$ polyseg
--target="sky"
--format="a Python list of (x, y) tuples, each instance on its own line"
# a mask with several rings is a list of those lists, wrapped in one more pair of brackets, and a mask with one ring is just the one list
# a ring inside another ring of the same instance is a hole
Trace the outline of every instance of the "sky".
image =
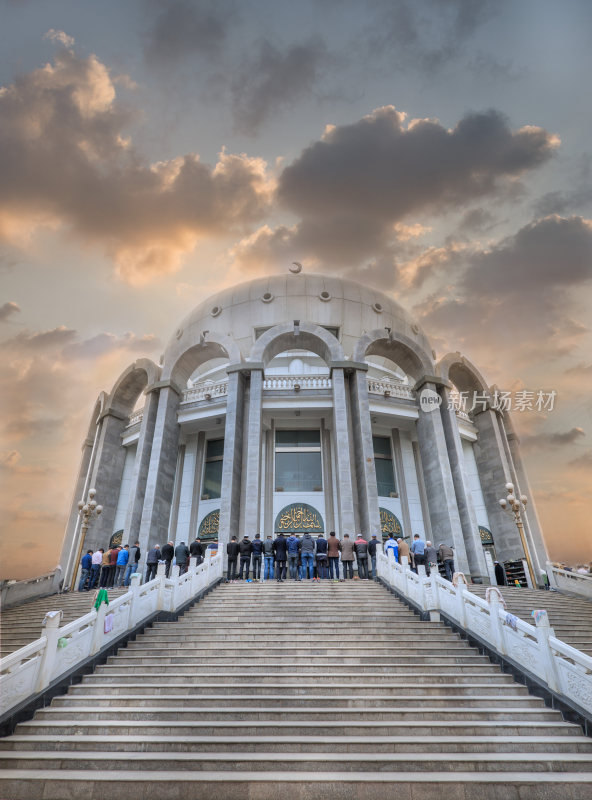
[(0, 516), (2, 577), (25, 578), (51, 570), (57, 562), (84, 438), (97, 393), (110, 390), (121, 371), (139, 356), (157, 359), (180, 319), (212, 292), (243, 280), (283, 271), (295, 259), (306, 269), (357, 279), (392, 295), (418, 319), (439, 355), (459, 350), (476, 364), (489, 382), (508, 392), (556, 392), (553, 408), (516, 411), (513, 415), (550, 556), (571, 563), (592, 560), (592, 166), (590, 101), (592, 5), (585, 0), (329, 0), (216, 0), (0, 0)]

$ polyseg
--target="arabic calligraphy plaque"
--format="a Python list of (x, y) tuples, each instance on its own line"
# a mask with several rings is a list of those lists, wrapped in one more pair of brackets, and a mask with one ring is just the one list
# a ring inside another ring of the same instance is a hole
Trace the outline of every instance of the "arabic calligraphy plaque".
[(324, 532), (324, 526), (323, 519), (320, 513), (310, 505), (303, 503), (295, 503), (283, 508), (276, 517), (275, 524), (275, 532), (290, 533), (320, 533)]
[(220, 509), (216, 509), (205, 516), (200, 525), (198, 534), (202, 542), (216, 541), (218, 539), (219, 523)]
[(396, 537), (403, 537), (403, 530), (400, 522), (394, 513), (382, 507), (379, 507), (380, 518), (382, 534), (383, 534), (383, 540), (388, 538), (391, 533)]

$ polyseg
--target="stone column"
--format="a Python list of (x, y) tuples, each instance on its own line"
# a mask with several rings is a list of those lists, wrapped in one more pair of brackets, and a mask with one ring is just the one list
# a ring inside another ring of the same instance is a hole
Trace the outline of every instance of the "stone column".
[(472, 412), (473, 422), (478, 431), (478, 438), (474, 445), (474, 451), (488, 517), (491, 527), (497, 554), (500, 560), (517, 559), (525, 557), (518, 532), (512, 516), (501, 509), (499, 499), (506, 496), (505, 484), (511, 480), (510, 468), (504, 449), (504, 445), (496, 411), (489, 406), (484, 410), (476, 410)]
[(187, 545), (195, 539), (197, 535), (198, 529), (197, 521), (199, 512), (199, 505), (201, 501), (201, 493), (206, 446), (205, 431), (199, 431), (197, 438), (195, 465), (193, 480), (193, 489), (189, 531)]
[(462, 530), (470, 573), (473, 578), (480, 578), (485, 584), (489, 582), (488, 572), (481, 543), (476, 515), (465, 467), (461, 439), (456, 414), (451, 402), (449, 388), (441, 385), (438, 390), (442, 401), (440, 408), (449, 460)]
[(130, 498), (124, 526), (124, 541), (132, 543), (139, 540), (140, 527), (146, 489), (146, 485), (156, 421), (159, 398), (158, 391), (149, 390), (147, 394), (142, 417), (130, 492)]
[(246, 491), (245, 524), (244, 533), (252, 539), (260, 529), (260, 489), (262, 422), (262, 408), (263, 368), (251, 369), (248, 413), (246, 475)]
[(381, 541), (381, 528), (379, 510), (377, 485), (367, 383), (366, 376), (366, 371), (360, 368), (354, 370), (350, 383), (351, 415), (354, 449), (355, 456), (354, 461), (357, 483), (360, 520), (362, 532), (369, 540), (374, 533)]
[(331, 433), (325, 426), (324, 418), (321, 422), (322, 459), (323, 461), (323, 481), (325, 505), (325, 534), (335, 530), (334, 491), (332, 461)]
[(125, 459), (126, 451), (122, 444), (122, 436), (129, 418), (115, 409), (109, 409), (101, 416), (101, 423), (91, 475), (89, 488), (95, 488), (97, 493), (95, 500), (104, 507), (102, 514), (91, 522), (83, 547), (87, 549), (107, 548), (112, 534)]
[(516, 434), (510, 415), (507, 411), (501, 420), (499, 419), (501, 431), (507, 443), (507, 450), (513, 473), (513, 481), (516, 487), (516, 495), (526, 494), (528, 498), (527, 512), (523, 515), (526, 536), (533, 562), (540, 579), (540, 572), (546, 570), (546, 564), (548, 557), (544, 540), (533, 497), (521, 456), (519, 439)]
[(273, 508), (274, 486), (273, 482), (274, 468), (275, 446), (275, 437), (274, 422), (272, 421), (270, 430), (265, 431), (266, 442), (265, 457), (265, 498), (264, 521), (264, 529), (262, 533), (263, 538), (274, 534), (274, 523)]
[(337, 481), (341, 538), (344, 533), (354, 534), (356, 528), (355, 524), (353, 494), (350, 458), (350, 450), (348, 416), (348, 412), (346, 396), (344, 367), (332, 367), (333, 406), (334, 423), (333, 428), (336, 458), (335, 469)]
[(155, 384), (154, 388), (160, 390), (152, 446), (149, 463), (139, 537), (141, 551), (146, 552), (155, 543), (164, 544), (169, 538), (169, 528), (170, 512), (173, 495), (179, 443), (178, 407), (181, 390), (168, 380)]
[[(417, 431), (419, 448), (428, 504), (431, 527), (435, 538), (453, 546), (455, 553), (455, 565), (457, 570), (468, 573), (469, 567), (450, 465), (441, 413), (437, 405), (429, 410), (424, 410), (420, 405), (418, 410)], [(436, 394), (436, 386), (442, 382), (435, 378), (423, 377), (414, 387), (418, 394), (428, 389)]]
[(221, 547), (225, 549), (225, 545), (230, 539), (231, 535), (238, 535), (240, 505), (242, 462), (242, 450), (244, 418), (245, 379), (240, 365), (228, 366), (228, 383), (224, 443), (222, 485), (218, 539)]
[(62, 578), (65, 586), (70, 584), (70, 571), (76, 566), (71, 564), (71, 560), (77, 551), (75, 547), (76, 541), (79, 535), (79, 528), (80, 518), (78, 510), (78, 501), (86, 498), (89, 487), (88, 482), (89, 474), (92, 468), (92, 455), (98, 436), (99, 429), (97, 428), (94, 439), (87, 438), (83, 444), (80, 466), (71, 506), (59, 563), (62, 569)]

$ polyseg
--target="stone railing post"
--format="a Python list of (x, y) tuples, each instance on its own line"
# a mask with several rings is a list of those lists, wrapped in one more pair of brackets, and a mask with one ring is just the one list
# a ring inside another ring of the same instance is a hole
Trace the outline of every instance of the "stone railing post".
[(166, 565), (163, 563), (157, 565), (157, 573), (156, 577), (159, 581), (158, 596), (158, 601), (157, 606), (158, 610), (163, 610), (164, 598), (164, 591), (165, 579)]
[(137, 599), (139, 594), (141, 583), (141, 573), (137, 572), (131, 575), (129, 589), (132, 594), (132, 599), (130, 605), (129, 627), (133, 628), (139, 620), (137, 618), (138, 610)]
[(550, 689), (554, 691), (560, 692), (560, 685), (552, 650), (549, 643), (549, 636), (555, 636), (554, 630), (550, 625), (548, 615), (546, 610), (533, 610), (532, 614), (536, 627), (536, 636), (539, 644), (542, 676), (546, 681)]
[(39, 672), (38, 682), (36, 688), (37, 692), (41, 691), (47, 687), (51, 681), (51, 677), (53, 673), (57, 649), (57, 644), (59, 637), (59, 630), (62, 617), (62, 610), (58, 610), (47, 612), (42, 623), (43, 629), (43, 633), (46, 638), (46, 645), (42, 657)]
[(408, 580), (409, 562), (408, 557), (404, 556), (401, 558), (402, 576), (402, 581), (403, 585), (402, 590), (405, 597), (409, 597), (408, 586)]
[(105, 603), (101, 603), (97, 611), (97, 616), (95, 622), (95, 628), (93, 634), (90, 653), (92, 655), (100, 651), (103, 643), (105, 618), (109, 611), (109, 606)]
[(492, 587), (492, 590), (488, 590), (488, 594), (487, 599), (489, 606), (490, 622), (494, 647), (503, 655), (506, 655), (506, 646), (503, 628), (503, 623), (500, 614), (501, 607), (499, 590), (493, 591), (497, 587)]

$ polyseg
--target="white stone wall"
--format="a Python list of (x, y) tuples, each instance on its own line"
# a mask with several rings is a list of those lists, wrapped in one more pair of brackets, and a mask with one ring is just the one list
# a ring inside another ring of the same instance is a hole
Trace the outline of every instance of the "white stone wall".
[[(130, 498), (130, 493), (133, 473), (136, 455), (137, 445), (135, 444), (126, 448), (126, 452), (117, 506), (113, 527), (113, 532), (123, 529), (125, 525), (126, 516)], [(125, 530), (123, 544), (127, 543)]]
[(411, 525), (411, 531), (404, 531), (404, 536), (411, 536), (416, 533), (423, 537), (427, 536), (423, 516), (418, 477), (413, 453), (411, 436), (408, 431), (400, 430), (401, 453), (406, 484)]
[(462, 443), (465, 466), (465, 470), (476, 514), (477, 523), (491, 530), (482, 490), (472, 442), (463, 438)]
[(188, 437), (185, 448), (180, 488), (176, 530), (171, 533), (171, 538), (177, 544), (182, 541), (187, 544), (190, 539), (190, 529), (191, 511), (195, 496), (199, 490), (194, 487), (194, 482), (196, 462), (197, 442), (197, 434)]

